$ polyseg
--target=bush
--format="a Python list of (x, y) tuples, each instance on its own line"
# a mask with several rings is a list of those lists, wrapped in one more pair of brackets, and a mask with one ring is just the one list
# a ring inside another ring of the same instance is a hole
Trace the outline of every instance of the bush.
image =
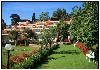
[(39, 49), (39, 53), (38, 53), (35, 55), (33, 55), (28, 58), (27, 58), (22, 62), (18, 64), (16, 64), (11, 68), (16, 69), (24, 69), (35, 68), (39, 63), (40, 65), (41, 60), (50, 54), (52, 50), (57, 48), (58, 46), (59, 45), (55, 45), (50, 48), (51, 49), (41, 48)]
[(27, 68), (25, 69), (29, 68), (31, 68), (29, 67), (33, 64), (34, 60), (34, 57), (36, 56), (30, 56), (29, 58), (18, 64), (14, 65), (14, 67), (12, 68), (17, 69), (21, 69), (24, 68), (22, 69)]

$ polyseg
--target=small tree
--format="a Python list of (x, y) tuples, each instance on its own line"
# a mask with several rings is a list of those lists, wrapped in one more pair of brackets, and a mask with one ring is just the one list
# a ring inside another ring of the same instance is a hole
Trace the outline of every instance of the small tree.
[(12, 30), (11, 32), (10, 30), (10, 35), (9, 35), (11, 40), (14, 40), (15, 44), (16, 47), (17, 42), (17, 38), (20, 36), (18, 32), (20, 32), (16, 30)]
[(57, 34), (56, 32), (56, 28), (54, 27), (53, 27), (49, 29), (43, 29), (41, 33), (41, 36), (40, 36), (42, 40), (42, 44), (45, 45), (46, 48), (48, 43), (49, 43), (51, 49), (51, 45), (53, 40)]
[(32, 41), (37, 41), (37, 34), (32, 30), (28, 28), (27, 28), (23, 31), (26, 33), (25, 36), (30, 39), (32, 39)]
[(48, 12), (42, 12), (40, 15), (39, 19), (41, 20), (39, 21), (45, 21), (49, 19), (49, 17)]
[(57, 25), (57, 29), (56, 27), (57, 33), (57, 37), (59, 40), (59, 37), (62, 37), (63, 42), (64, 40), (64, 39), (68, 37), (69, 33), (69, 31), (68, 33), (70, 25), (67, 24), (67, 22), (66, 24), (62, 18), (58, 24)]

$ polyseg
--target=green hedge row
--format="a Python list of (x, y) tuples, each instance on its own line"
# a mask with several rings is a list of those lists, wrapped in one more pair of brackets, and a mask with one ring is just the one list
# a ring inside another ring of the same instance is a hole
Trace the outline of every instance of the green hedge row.
[(58, 48), (58, 45), (54, 45), (49, 49), (43, 48), (38, 51), (40, 52), (35, 55), (33, 55), (29, 57), (22, 62), (18, 64), (16, 64), (11, 68), (14, 69), (28, 69), (35, 68), (39, 63), (40, 65), (41, 60), (52, 53), (53, 50)]

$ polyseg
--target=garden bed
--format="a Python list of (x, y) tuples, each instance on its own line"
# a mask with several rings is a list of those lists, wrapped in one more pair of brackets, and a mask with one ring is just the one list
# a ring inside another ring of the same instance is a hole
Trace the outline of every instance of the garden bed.
[[(28, 53), (32, 51), (32, 47), (26, 46), (15, 46), (17, 47), (13, 47), (13, 48), (10, 52), (10, 56), (12, 57), (13, 56), (17, 56), (22, 54), (25, 55), (25, 53)], [(2, 48), (2, 68), (6, 68), (7, 64), (7, 51), (3, 46)]]
[(38, 52), (38, 53), (35, 54), (29, 57), (22, 62), (13, 66), (12, 68), (15, 69), (33, 69), (37, 67), (38, 65), (42, 63), (43, 59), (44, 59), (53, 52), (51, 51), (58, 48), (58, 45), (55, 45), (50, 48), (51, 49), (45, 48), (40, 49), (42, 48), (40, 48)]

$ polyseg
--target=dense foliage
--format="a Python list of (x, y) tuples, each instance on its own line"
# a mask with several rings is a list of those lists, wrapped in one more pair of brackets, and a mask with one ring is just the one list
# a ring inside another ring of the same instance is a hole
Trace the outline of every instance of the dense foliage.
[(6, 28), (6, 24), (4, 20), (2, 18), (2, 30)]
[(48, 14), (50, 13), (46, 12), (42, 12), (39, 17), (40, 21), (45, 21), (49, 19), (49, 15)]
[(72, 24), (70, 28), (70, 34), (72, 39), (76, 41), (78, 40), (86, 44), (88, 48), (89, 46), (91, 48), (93, 45), (98, 44), (99, 39), (98, 32), (99, 34), (99, 30), (97, 29), (99, 29), (99, 25), (98, 20), (99, 17), (98, 14), (99, 16), (98, 5), (99, 7), (98, 2), (84, 2), (83, 5), (82, 9), (81, 7), (75, 7), (73, 10), (72, 21), (73, 19)]
[(20, 63), (13, 66), (12, 68), (17, 69), (23, 69), (36, 68), (36, 66), (40, 64), (41, 62), (41, 60), (42, 62), (44, 58), (50, 54), (52, 50), (57, 48), (58, 46), (59, 45), (54, 45), (54, 47), (53, 45), (51, 49), (48, 49), (42, 48), (42, 52), (41, 54), (41, 49), (38, 51), (40, 52), (35, 55), (33, 55), (27, 58), (27, 59)]
[(26, 39), (31, 39), (32, 40), (31, 43), (32, 43), (37, 40), (37, 36), (38, 37), (36, 33), (34, 33), (36, 32), (28, 28), (25, 28), (24, 31), (24, 35), (28, 38)]
[(33, 23), (36, 19), (35, 17), (35, 13), (33, 13), (32, 19)]
[(62, 9), (58, 8), (55, 12), (54, 10), (52, 17), (55, 17), (59, 19), (64, 19), (68, 18), (68, 14), (65, 9)]
[(48, 42), (50, 44), (50, 48), (53, 41), (54, 37), (55, 39), (56, 33), (56, 27), (52, 27), (49, 29), (43, 29), (41, 32), (40, 40), (41, 39), (42, 39), (42, 43), (41, 44), (45, 45), (47, 47)]
[(20, 16), (17, 14), (11, 14), (10, 19), (11, 17), (11, 25), (17, 25), (20, 20)]
[(57, 38), (60, 38), (63, 42), (65, 38), (68, 38), (69, 34), (69, 29), (70, 25), (65, 23), (65, 21), (63, 19), (61, 20), (60, 21), (57, 25), (57, 29), (56, 27), (57, 33)]
[(17, 44), (17, 38), (20, 36), (17, 30), (12, 30), (11, 32), (10, 30), (9, 38), (10, 36), (10, 40), (14, 40), (15, 42), (15, 47)]

